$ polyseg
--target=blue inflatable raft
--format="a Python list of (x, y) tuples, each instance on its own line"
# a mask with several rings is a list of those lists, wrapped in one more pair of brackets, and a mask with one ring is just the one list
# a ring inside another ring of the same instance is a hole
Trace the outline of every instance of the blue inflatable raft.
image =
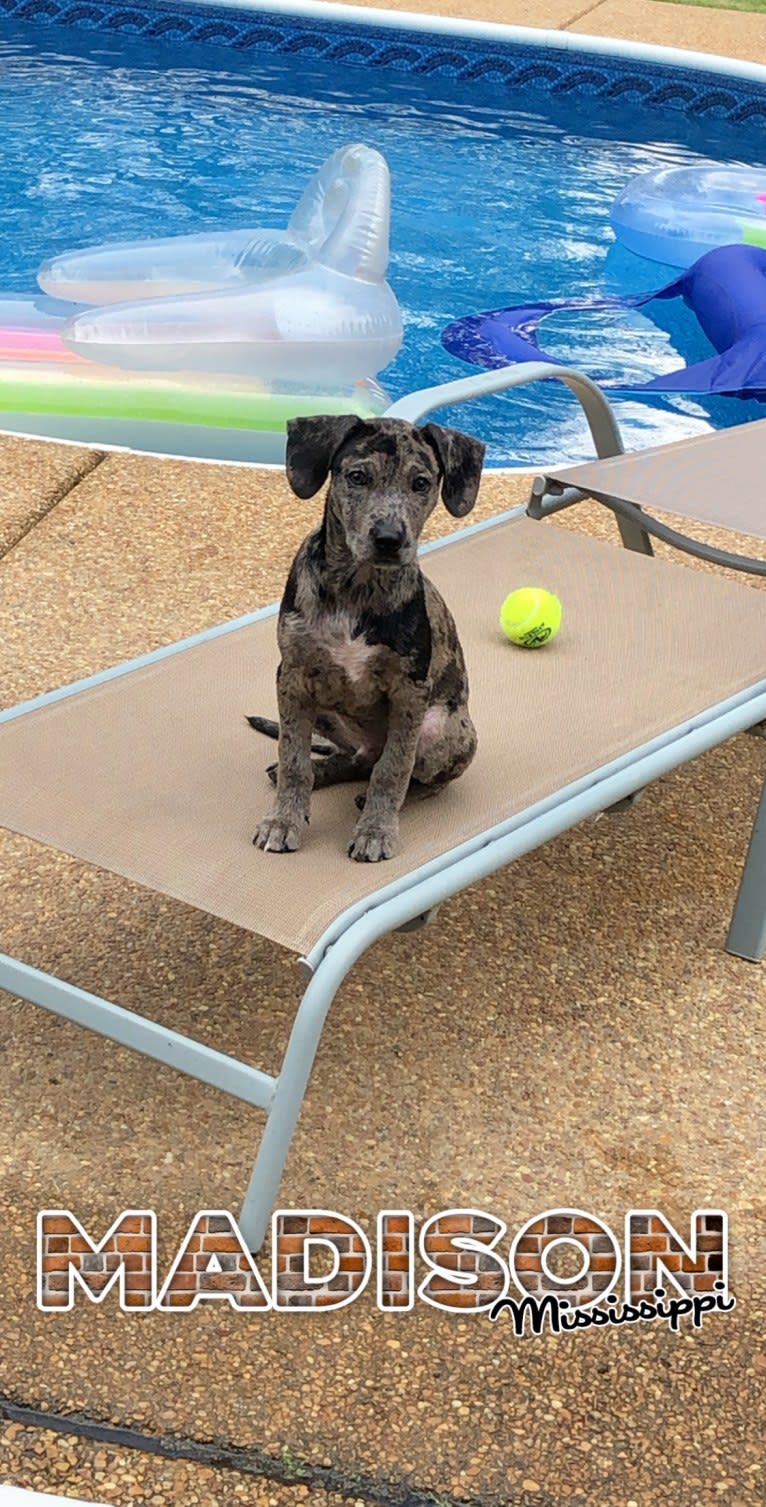
[(641, 384), (602, 379), (599, 384), (611, 392), (717, 394), (766, 399), (766, 248), (747, 245), (729, 245), (710, 250), (672, 282), (659, 289), (642, 294), (591, 299), (545, 301), (488, 311), (456, 320), (443, 331), (442, 342), (447, 351), (476, 366), (495, 370), (514, 363), (545, 360), (557, 365), (568, 364), (543, 350), (537, 340), (537, 329), (546, 317), (561, 310), (638, 308), (655, 299), (682, 298), (694, 314), (717, 354)]

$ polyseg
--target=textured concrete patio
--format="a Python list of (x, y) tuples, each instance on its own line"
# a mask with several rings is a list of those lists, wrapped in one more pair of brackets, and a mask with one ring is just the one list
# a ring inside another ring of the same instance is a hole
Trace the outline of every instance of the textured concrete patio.
[[(766, 759), (764, 741), (743, 736), (655, 785), (631, 812), (592, 821), (443, 907), (435, 926), (379, 943), (352, 971), (331, 1012), (281, 1191), (283, 1205), (336, 1207), (371, 1229), (377, 1210), (396, 1205), (423, 1215), (468, 1204), (506, 1220), (510, 1237), (529, 1216), (563, 1203), (596, 1212), (617, 1230), (628, 1207), (658, 1205), (683, 1231), (697, 1206), (727, 1209), (736, 1311), (676, 1337), (657, 1327), (519, 1340), (506, 1326), (417, 1307), (405, 1317), (378, 1314), (368, 1293), (344, 1311), (315, 1318), (238, 1316), (216, 1304), (187, 1315), (121, 1316), (113, 1303), (46, 1316), (35, 1309), (34, 1236), (38, 1208), (69, 1206), (94, 1233), (131, 1205), (155, 1207), (166, 1261), (200, 1207), (237, 1207), (261, 1124), (260, 1114), (5, 995), (0, 1026), (0, 1481), (124, 1504), (192, 1504), (491, 1503), (528, 1507), (753, 1507), (764, 1502), (764, 1056), (766, 973), (723, 952), (726, 925)], [(9, 704), (271, 601), (319, 503), (297, 503), (280, 473), (169, 462), (0, 438), (0, 706)], [(8, 833), (0, 831), (0, 948), (269, 1069), (277, 1066), (300, 992), (292, 957), (238, 930)], [(659, 3), (609, 0), (589, 8), (572, 0), (456, 0), (441, 11), (693, 47), (766, 62), (766, 17)], [(487, 476), (475, 516), (488, 516), (527, 495), (524, 481)], [(565, 515), (557, 525), (615, 539), (612, 524), (594, 504)], [(254, 749), (253, 819), (264, 803)]]

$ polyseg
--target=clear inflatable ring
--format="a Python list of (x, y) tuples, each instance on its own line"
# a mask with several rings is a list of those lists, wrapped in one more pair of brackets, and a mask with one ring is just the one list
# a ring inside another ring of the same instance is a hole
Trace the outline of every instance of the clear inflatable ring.
[(611, 209), (611, 221), (618, 239), (630, 250), (647, 259), (685, 269), (716, 246), (746, 244), (766, 248), (766, 169), (733, 166), (705, 165), (693, 167), (667, 168), (636, 176), (622, 191)]

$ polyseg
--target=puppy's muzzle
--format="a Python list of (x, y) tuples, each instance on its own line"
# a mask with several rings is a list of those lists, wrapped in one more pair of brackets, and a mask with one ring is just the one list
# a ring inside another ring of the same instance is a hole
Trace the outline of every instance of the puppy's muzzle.
[(374, 524), (370, 532), (370, 537), (374, 559), (381, 563), (396, 563), (399, 559), (407, 540), (406, 530), (404, 525), (380, 521)]

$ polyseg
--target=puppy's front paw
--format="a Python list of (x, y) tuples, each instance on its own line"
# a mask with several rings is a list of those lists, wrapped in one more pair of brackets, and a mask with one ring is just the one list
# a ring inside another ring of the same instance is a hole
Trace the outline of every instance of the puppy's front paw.
[(350, 857), (356, 861), (372, 863), (392, 858), (399, 851), (399, 821), (373, 824), (360, 820), (354, 830), (348, 852)]
[(266, 852), (284, 852), (295, 851), (300, 848), (303, 834), (300, 826), (297, 822), (274, 815), (262, 821), (259, 825), (253, 840), (254, 845)]

